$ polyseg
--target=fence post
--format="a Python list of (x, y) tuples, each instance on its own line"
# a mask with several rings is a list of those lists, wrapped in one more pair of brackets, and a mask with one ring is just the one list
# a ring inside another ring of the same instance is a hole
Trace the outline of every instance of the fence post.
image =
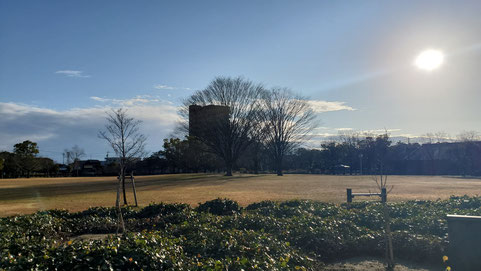
[(350, 203), (352, 202), (352, 189), (348, 188), (347, 189), (347, 202)]
[(381, 200), (383, 203), (387, 202), (387, 195), (386, 188), (382, 188), (381, 193)]
[(131, 180), (133, 189), (135, 204), (136, 208), (138, 205), (136, 194), (135, 182), (133, 174), (133, 170), (131, 173)]

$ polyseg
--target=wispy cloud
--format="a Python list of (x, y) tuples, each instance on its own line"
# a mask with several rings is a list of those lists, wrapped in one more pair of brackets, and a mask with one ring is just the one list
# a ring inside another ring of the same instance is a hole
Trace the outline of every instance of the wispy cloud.
[(68, 77), (85, 78), (91, 77), (90, 75), (84, 74), (84, 72), (83, 71), (75, 70), (60, 70), (55, 72), (56, 74), (60, 74), (64, 75)]
[(315, 112), (319, 113), (335, 111), (339, 111), (343, 110), (354, 111), (355, 109), (345, 104), (345, 102), (333, 101), (334, 102), (319, 100), (309, 100), (308, 102), (311, 106), (314, 111)]
[(103, 98), (95, 96), (91, 96), (90, 99), (100, 102), (107, 102), (111, 100), (112, 99)]
[(156, 84), (158, 85), (154, 85), (155, 90), (156, 89), (163, 90), (192, 90), (191, 88), (182, 87), (168, 86), (170, 85)]
[(346, 131), (353, 131), (353, 128), (336, 128), (337, 131), (345, 132)]
[(159, 85), (155, 85), (154, 88), (156, 89), (160, 89), (171, 90), (175, 89), (175, 88), (171, 86), (158, 84)]
[(171, 104), (172, 104), (172, 102), (161, 99), (159, 97), (155, 97), (150, 95), (138, 95), (134, 97), (127, 99), (120, 99), (104, 98), (95, 96), (91, 96), (90, 99), (99, 102), (106, 104), (109, 104), (113, 106), (127, 106), (147, 105), (149, 104), (154, 105), (158, 103)]

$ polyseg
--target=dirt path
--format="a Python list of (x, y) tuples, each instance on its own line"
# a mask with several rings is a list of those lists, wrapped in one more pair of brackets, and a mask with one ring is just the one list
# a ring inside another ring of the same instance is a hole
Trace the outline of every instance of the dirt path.
[[(346, 260), (339, 263), (331, 264), (326, 266), (322, 271), (379, 271), (385, 271), (385, 268), (383, 264), (383, 260), (378, 258), (361, 258), (360, 257)], [(425, 265), (406, 262), (404, 261), (397, 261), (394, 271), (433, 271), (444, 270), (444, 267), (440, 266)]]

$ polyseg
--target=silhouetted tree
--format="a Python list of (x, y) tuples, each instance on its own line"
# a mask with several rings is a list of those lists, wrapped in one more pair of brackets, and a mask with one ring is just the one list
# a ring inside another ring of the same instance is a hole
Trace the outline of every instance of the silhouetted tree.
[(59, 167), (53, 160), (49, 158), (42, 157), (40, 158), (36, 158), (36, 159), (38, 163), (38, 168), (40, 172), (41, 172), (47, 177), (53, 176), (57, 174), (59, 169)]
[(79, 174), (79, 164), (81, 157), (85, 156), (85, 154), (84, 150), (77, 145), (76, 145), (69, 149), (65, 149), (63, 155), (67, 157), (67, 163), (68, 165), (72, 165), (72, 168), (76, 170), (76, 175), (78, 178)]
[(458, 146), (453, 153), (457, 159), (459, 167), (461, 167), (463, 172), (463, 176), (470, 175), (472, 174), (475, 167), (476, 167), (475, 163), (475, 159), (476, 155), (480, 152), (481, 148), (481, 142), (479, 141), (481, 138), (480, 134), (476, 131), (464, 131), (457, 136)]
[(216, 77), (204, 90), (198, 91), (185, 101), (180, 113), (184, 118), (184, 130), (188, 130), (188, 114), (190, 105), (198, 105), (202, 106), (213, 105), (226, 106), (229, 110), (228, 120), (222, 119), (218, 121), (205, 120), (206, 126), (203, 130), (202, 134), (197, 136), (200, 141), (208, 147), (208, 151), (212, 152), (222, 159), (225, 165), (227, 176), (231, 176), (233, 167), (240, 156), (252, 142), (252, 138), (254, 133), (258, 132), (258, 121), (257, 116), (260, 96), (263, 90), (262, 86), (240, 77), (236, 78), (224, 77)]
[(265, 133), (265, 144), (274, 162), (277, 175), (282, 176), (282, 169), (284, 156), (296, 146), (302, 142), (310, 131), (315, 127), (314, 118), (314, 113), (307, 101), (301, 97), (292, 93), (289, 89), (281, 88), (276, 88), (263, 93), (261, 101), (260, 119), (263, 126), (262, 132)]
[(185, 170), (187, 167), (186, 158), (188, 146), (187, 142), (183, 141), (178, 138), (171, 138), (169, 139), (164, 139), (163, 147), (164, 149), (160, 153), (166, 158), (167, 162), (173, 173), (177, 173), (179, 171)]
[(360, 159), (362, 159), (359, 147), (360, 137), (360, 133), (355, 131), (340, 131), (339, 134), (339, 138), (344, 154), (344, 159), (343, 164), (349, 165), (349, 169), (351, 174), (353, 173), (353, 170), (358, 169), (361, 173), (360, 166)]
[(35, 158), (39, 151), (37, 143), (27, 140), (20, 143), (14, 145), (14, 153), (16, 156), (17, 165), (22, 171), (26, 177), (30, 177), (30, 174), (37, 169), (38, 164)]

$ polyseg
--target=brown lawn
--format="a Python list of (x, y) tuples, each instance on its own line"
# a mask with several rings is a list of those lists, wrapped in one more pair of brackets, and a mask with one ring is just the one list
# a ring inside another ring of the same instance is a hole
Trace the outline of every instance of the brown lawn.
[[(180, 202), (195, 205), (218, 197), (236, 200), (243, 206), (263, 200), (307, 199), (320, 201), (340, 203), (346, 201), (346, 188), (352, 188), (354, 192), (376, 192), (376, 186), (373, 180), (368, 176), (288, 175), (281, 177), (273, 175), (240, 175), (232, 177), (217, 175), (195, 174), (179, 174), (175, 175), (141, 176), (136, 178), (137, 195), (141, 206), (154, 202)], [(116, 177), (80, 177), (78, 178), (42, 178), (20, 179), (0, 179), (0, 216), (31, 213), (39, 210), (54, 209), (67, 209), (71, 211), (78, 211), (86, 209), (92, 206), (114, 206), (116, 194)], [(388, 181), (394, 188), (388, 197), (388, 201), (396, 201), (418, 199), (429, 200), (441, 198), (447, 198), (451, 195), (476, 195), (481, 194), (481, 179), (476, 179), (436, 176), (432, 177), (420, 176), (389, 176)], [(127, 183), (129, 204), (134, 203), (130, 183)]]

